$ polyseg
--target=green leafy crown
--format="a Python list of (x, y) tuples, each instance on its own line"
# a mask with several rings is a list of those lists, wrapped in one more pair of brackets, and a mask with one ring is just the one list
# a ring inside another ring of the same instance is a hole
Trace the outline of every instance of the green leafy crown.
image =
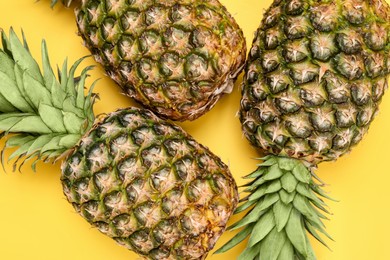
[(256, 259), (267, 260), (315, 260), (316, 258), (307, 235), (309, 233), (323, 244), (327, 246), (320, 233), (331, 239), (326, 231), (322, 219), (327, 219), (326, 214), (329, 213), (322, 197), (330, 199), (322, 189), (318, 183), (313, 180), (314, 175), (308, 167), (301, 160), (270, 155), (263, 158), (264, 162), (260, 164), (258, 169), (245, 178), (254, 179), (244, 186), (245, 190), (249, 195), (241, 199), (241, 205), (236, 209), (235, 215), (249, 209), (245, 216), (228, 228), (230, 230), (242, 229), (228, 242), (215, 253), (221, 253), (230, 249), (249, 237), (246, 248), (238, 258), (238, 260), (252, 260)]
[(86, 96), (83, 92), (87, 73), (92, 67), (85, 68), (77, 78), (74, 77), (76, 69), (85, 57), (80, 59), (68, 70), (67, 60), (63, 63), (62, 70), (58, 69), (58, 80), (50, 65), (46, 43), (42, 41), (41, 49), (42, 55), (42, 71), (30, 52), (24, 34), (21, 42), (11, 27), (8, 39), (5, 31), (1, 32), (2, 47), (0, 51), (0, 138), (7, 136), (1, 155), (1, 161), (3, 162), (3, 153), (6, 148), (19, 147), (9, 156), (9, 160), (17, 158), (14, 164), (14, 170), (21, 158), (22, 160), (21, 166), (27, 160), (33, 158), (38, 159), (32, 164), (34, 169), (37, 160), (50, 161), (55, 160), (75, 145), (86, 131), (91, 128), (94, 121), (93, 106), (96, 97), (92, 92), (93, 84)]

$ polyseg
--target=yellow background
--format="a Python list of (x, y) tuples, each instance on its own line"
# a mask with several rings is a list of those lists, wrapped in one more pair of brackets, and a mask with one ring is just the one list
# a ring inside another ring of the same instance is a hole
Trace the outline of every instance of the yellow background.
[[(135, 254), (119, 246), (112, 240), (89, 226), (87, 222), (76, 214), (70, 204), (65, 200), (59, 180), (60, 173), (59, 164), (51, 165), (38, 164), (37, 172), (33, 173), (27, 164), (22, 170), (23, 174), (11, 172), (11, 166), (6, 166), (7, 173), (0, 169), (0, 260), (104, 260), (111, 259), (120, 260), (139, 259)], [(333, 163), (321, 163), (316, 173), (329, 185), (325, 189), (340, 202), (328, 202), (333, 214), (326, 223), (328, 232), (332, 235), (336, 242), (329, 241), (332, 252), (313, 240), (314, 247), (319, 260), (390, 260), (390, 171), (388, 167), (390, 140), (390, 93), (386, 94), (381, 105), (381, 110), (364, 139), (350, 154)], [(75, 19), (72, 10), (58, 6), (53, 10), (49, 9), (50, 0), (42, 0), (36, 4), (35, 0), (0, 0), (0, 27), (8, 31), (11, 25), (18, 33), (22, 27), (35, 57), (40, 58), (40, 42), (43, 37), (48, 43), (52, 64), (61, 64), (65, 56), (72, 62), (89, 53), (76, 33)], [(258, 155), (243, 137), (236, 113), (239, 107), (240, 96), (238, 83), (233, 93), (223, 98), (212, 111), (194, 122), (180, 123), (184, 128), (200, 142), (208, 147), (228, 164), (238, 183), (243, 184), (241, 177), (255, 169)], [(263, 10), (270, 5), (271, 0), (221, 0), (243, 28), (249, 47), (253, 38), (253, 33), (261, 21)], [(108, 112), (134, 104), (131, 100), (121, 95), (118, 87), (104, 75), (99, 65), (91, 74), (90, 80), (101, 78), (94, 90), (100, 93), (101, 100), (95, 106), (96, 113)], [(228, 259), (236, 259), (245, 244), (222, 255), (209, 255), (209, 260)], [(228, 231), (218, 242), (217, 248), (234, 234)], [(95, 64), (94, 60), (90, 59), (82, 65)]]

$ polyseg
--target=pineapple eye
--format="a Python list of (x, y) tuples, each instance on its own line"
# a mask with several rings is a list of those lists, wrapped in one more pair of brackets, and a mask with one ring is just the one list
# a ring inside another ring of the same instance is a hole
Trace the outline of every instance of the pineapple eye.
[(352, 101), (359, 106), (367, 105), (371, 98), (371, 92), (370, 94), (371, 89), (367, 85), (367, 83), (363, 83), (359, 84), (352, 84), (351, 89), (351, 91)]
[(310, 17), (310, 19), (312, 23), (315, 28), (316, 29), (323, 32), (329, 32), (335, 30), (338, 20), (338, 13), (336, 5), (333, 2), (329, 3), (320, 4), (316, 6), (312, 7), (312, 11)]
[(369, 124), (373, 118), (374, 112), (371, 108), (367, 108), (358, 112), (357, 117), (357, 125), (361, 127)]
[(172, 188), (175, 184), (175, 180), (173, 179), (172, 178), (171, 173), (171, 169), (167, 167), (152, 173), (150, 177), (151, 179), (152, 184), (154, 188), (155, 189), (161, 193), (163, 193), (168, 190)]
[(320, 34), (316, 35), (312, 35), (314, 36), (310, 39), (310, 48), (314, 58), (324, 62), (328, 61), (332, 56), (336, 54), (338, 50), (334, 43), (334, 35), (332, 34)]
[(285, 10), (287, 14), (292, 15), (298, 15), (302, 13), (304, 11), (305, 7), (305, 1), (299, 0), (288, 0), (285, 6)]
[(290, 17), (289, 17), (284, 25), (284, 30), (287, 36), (290, 40), (298, 39), (303, 37), (307, 35), (312, 29), (310, 27), (310, 23), (307, 18), (299, 16), (296, 17), (292, 16)]
[(197, 54), (191, 54), (187, 59), (185, 65), (185, 69), (186, 73), (190, 79), (195, 79), (207, 73), (208, 67), (208, 60), (203, 57)]
[(363, 74), (364, 69), (362, 68), (364, 67), (363, 62), (361, 57), (356, 55), (347, 55), (343, 53), (341, 53), (336, 56), (334, 60), (335, 62), (336, 69), (344, 76), (348, 79), (351, 80), (356, 80), (361, 78)]
[(378, 23), (374, 23), (368, 28), (364, 35), (364, 40), (370, 49), (377, 51), (383, 50), (386, 46), (388, 42), (388, 33), (386, 29)]
[(336, 42), (337, 42), (340, 49), (347, 54), (354, 54), (360, 52), (362, 49), (361, 41), (360, 37), (361, 38), (359, 34), (351, 30), (347, 31), (349, 32), (343, 33), (338, 33), (336, 36)]
[(148, 229), (143, 229), (133, 233), (129, 238), (131, 244), (135, 247), (137, 251), (144, 255), (148, 254), (154, 247), (152, 240), (153, 241), (149, 236), (150, 232), (150, 230)]
[(153, 236), (158, 244), (162, 244), (165, 246), (172, 246), (177, 240), (180, 236), (180, 231), (178, 228), (178, 224), (176, 219), (174, 218), (168, 218), (170, 219), (165, 219), (161, 221), (158, 223), (153, 231)]
[(277, 7), (270, 8), (265, 14), (263, 20), (263, 28), (266, 29), (270, 28), (275, 26), (279, 20), (281, 15), (281, 7), (279, 6), (275, 6)]
[(388, 83), (386, 79), (384, 78), (381, 79), (373, 83), (372, 90), (373, 95), (373, 99), (375, 102), (379, 101), (382, 97), (384, 93), (385, 89), (389, 88), (388, 87)]
[(375, 53), (371, 55), (367, 57), (366, 57), (364, 61), (368, 76), (373, 79), (377, 77), (382, 76), (386, 73), (386, 68), (385, 61), (386, 59), (383, 54), (379, 53)]
[(285, 76), (285, 73), (278, 71), (275, 72), (270, 74), (269, 74), (266, 76), (265, 81), (269, 90), (272, 94), (277, 94), (285, 90), (289, 87), (290, 83), (290, 80), (286, 74)]
[(192, 208), (188, 208), (182, 215), (180, 219), (181, 226), (182, 226), (187, 235), (196, 236), (204, 232), (208, 225), (208, 223), (207, 219), (205, 215), (201, 210), (202, 209)]

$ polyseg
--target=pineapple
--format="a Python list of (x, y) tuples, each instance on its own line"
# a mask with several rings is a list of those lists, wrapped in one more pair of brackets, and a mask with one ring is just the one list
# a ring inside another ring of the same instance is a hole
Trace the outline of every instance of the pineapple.
[(11, 29), (9, 38), (2, 32), (3, 47), (0, 51), (0, 127), (1, 137), (8, 136), (3, 149), (17, 147), (9, 159), (16, 158), (15, 168), (19, 162), (35, 158), (33, 168), (38, 160), (49, 161), (63, 159), (61, 181), (66, 198), (74, 207), (79, 214), (100, 231), (112, 238), (118, 243), (135, 252), (145, 259), (204, 259), (222, 233), (238, 201), (237, 188), (228, 168), (220, 159), (206, 148), (198, 143), (178, 126), (160, 119), (149, 110), (137, 108), (126, 108), (95, 119), (92, 109), (96, 97), (92, 92), (92, 87), (84, 96), (84, 87), (89, 67), (83, 70), (80, 77), (74, 78), (75, 71), (82, 60), (77, 61), (68, 72), (66, 62), (57, 80), (50, 66), (46, 45), (42, 43), (43, 73), (32, 57), (23, 37), (24, 46)]
[[(86, 46), (92, 53), (97, 61), (102, 64), (109, 76), (117, 82), (125, 94), (135, 99), (161, 116), (174, 120), (194, 120), (211, 109), (224, 93), (231, 93), (235, 79), (242, 69), (245, 61), (246, 45), (243, 33), (233, 18), (218, 0), (171, 0), (167, 1), (135, 0), (128, 1), (122, 0), (83, 0), (76, 10), (77, 22), (80, 35), (84, 40)], [(62, 4), (69, 6), (73, 1), (65, 0)], [(58, 2), (53, 0), (52, 7)]]
[(347, 153), (362, 139), (378, 110), (378, 106), (388, 84), (387, 79), (390, 67), (389, 49), (390, 11), (388, 4), (383, 0), (349, 0), (343, 1), (275, 0), (267, 11), (257, 32), (248, 58), (242, 92), (240, 116), (243, 132), (252, 145), (267, 154), (259, 168), (246, 177), (253, 180), (247, 184), (245, 191), (249, 193), (235, 213), (251, 208), (243, 219), (230, 226), (232, 230), (244, 227), (241, 231), (218, 252), (224, 252), (250, 236), (247, 247), (238, 259), (247, 260), (254, 259), (271, 260), (316, 259), (306, 231), (326, 245), (320, 233), (330, 238), (326, 231), (321, 219), (326, 218), (327, 209), (322, 197), (328, 197), (321, 189), (321, 182), (313, 180), (313, 169), (322, 161), (333, 161)]

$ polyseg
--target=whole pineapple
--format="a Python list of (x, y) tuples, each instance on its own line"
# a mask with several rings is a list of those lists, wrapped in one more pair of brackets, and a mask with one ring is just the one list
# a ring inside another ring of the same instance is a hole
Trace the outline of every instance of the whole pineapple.
[(257, 31), (250, 52), (242, 92), (240, 118), (244, 134), (253, 146), (268, 154), (258, 169), (246, 178), (254, 178), (245, 191), (249, 193), (236, 213), (254, 206), (243, 219), (233, 225), (231, 229), (246, 227), (219, 251), (224, 252), (250, 235), (247, 248), (239, 258), (244, 260), (255, 259), (270, 260), (315, 259), (305, 229), (321, 242), (325, 243), (318, 232), (326, 234), (321, 219), (326, 217), (319, 211), (327, 212), (324, 202), (316, 195), (327, 196), (321, 191), (319, 182), (314, 182), (312, 169), (320, 162), (334, 160), (346, 153), (362, 139), (378, 110), (378, 105), (387, 87), (387, 78), (390, 67), (389, 49), (390, 13), (388, 4), (383, 0), (354, 0), (338, 1), (322, 0), (318, 1), (304, 0), (275, 0), (265, 13), (261, 25)]
[[(78, 28), (87, 48), (91, 51), (97, 61), (101, 63), (110, 77), (114, 79), (121, 87), (126, 95), (132, 97), (161, 116), (180, 121), (195, 119), (211, 109), (223, 94), (231, 92), (235, 79), (242, 69), (245, 61), (246, 45), (242, 31), (223, 5), (217, 0), (166, 0), (162, 1), (142, 0), (83, 0), (76, 10)], [(68, 7), (72, 1), (62, 1)], [(52, 5), (57, 3), (53, 0)]]
[(148, 110), (136, 108), (122, 109), (107, 115), (95, 121), (92, 109), (95, 97), (91, 90), (84, 96), (84, 84), (89, 68), (84, 69), (80, 77), (74, 78), (75, 71), (82, 60), (77, 61), (68, 72), (66, 62), (57, 80), (51, 68), (45, 43), (42, 44), (43, 74), (29, 52), (27, 45), (23, 46), (12, 29), (9, 38), (2, 32), (3, 47), (0, 51), (0, 127), (1, 137), (13, 134), (6, 139), (5, 148), (18, 147), (9, 158), (16, 158), (15, 167), (21, 161), (36, 158), (33, 167), (38, 160), (49, 161), (63, 159), (61, 180), (66, 198), (89, 223), (125, 247), (136, 252), (146, 259), (204, 259), (222, 233), (238, 201), (237, 188), (228, 168), (219, 158), (197, 142), (179, 127), (160, 119)]

